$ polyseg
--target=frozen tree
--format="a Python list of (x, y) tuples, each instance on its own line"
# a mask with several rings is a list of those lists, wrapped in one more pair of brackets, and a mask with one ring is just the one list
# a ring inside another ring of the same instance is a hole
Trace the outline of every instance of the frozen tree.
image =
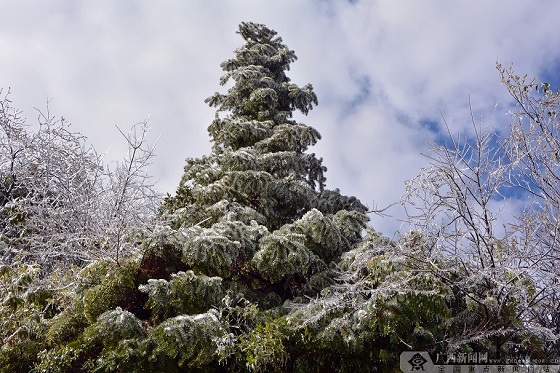
[(75, 302), (54, 318), (47, 334), (49, 347), (40, 357), (38, 371), (89, 369), (97, 371), (179, 371), (225, 367), (229, 370), (279, 369), (285, 362), (282, 328), (265, 323), (287, 312), (283, 305), (287, 301), (317, 295), (322, 289), (331, 284), (336, 262), (361, 240), (361, 233), (367, 221), (366, 208), (359, 200), (325, 188), (325, 169), (321, 159), (306, 150), (320, 139), (319, 131), (291, 118), (294, 110), (307, 114), (318, 101), (311, 85), (297, 86), (285, 75), (296, 56), (272, 30), (261, 24), (241, 23), (239, 33), (246, 42), (235, 51), (235, 56), (221, 65), (224, 71), (220, 84), (232, 83), (227, 93), (216, 93), (206, 101), (217, 109), (216, 117), (208, 128), (213, 144), (212, 153), (200, 158), (187, 160), (184, 174), (175, 195), (166, 198), (160, 210), (161, 223), (142, 239), (142, 253), (116, 268), (94, 263), (81, 273)]
[[(513, 242), (522, 252), (520, 259), (526, 267), (532, 271), (538, 284), (540, 298), (531, 312), (532, 319), (540, 325), (551, 329), (560, 338), (560, 284), (558, 280), (560, 273), (560, 220), (560, 161), (559, 157), (560, 143), (560, 125), (558, 121), (560, 112), (560, 91), (552, 89), (549, 83), (538, 83), (535, 78), (517, 75), (511, 66), (507, 69), (498, 64), (501, 79), (516, 104), (510, 113), (512, 119), (505, 143), (507, 160), (511, 163), (512, 171), (509, 178), (510, 185), (526, 197), (527, 202), (512, 227), (517, 233), (517, 239)], [(549, 353), (556, 356), (560, 355), (560, 346), (558, 342), (550, 344), (551, 349)]]
[(149, 180), (146, 169), (154, 155), (153, 148), (146, 144), (147, 124), (143, 123), (134, 127), (130, 134), (124, 136), (130, 150), (124, 160), (110, 166), (103, 165), (102, 158), (94, 149), (86, 146), (85, 137), (71, 131), (70, 126), (63, 118), (57, 119), (51, 115), (47, 106), (46, 112), (39, 112), (38, 127), (26, 124), (19, 111), (12, 106), (9, 96), (5, 95), (0, 102), (0, 230), (1, 236), (0, 261), (7, 263), (24, 260), (42, 265), (45, 269), (57, 263), (71, 263), (81, 265), (95, 259), (112, 260), (118, 262), (121, 256), (129, 255), (131, 247), (125, 240), (133, 228), (144, 229), (155, 214), (159, 201), (158, 196)]
[(311, 277), (327, 269), (329, 264), (358, 239), (366, 218), (364, 214), (366, 209), (356, 198), (341, 196), (339, 192), (324, 189), (324, 173), (326, 169), (315, 155), (305, 151), (321, 137), (315, 129), (291, 119), (293, 109), (307, 114), (317, 100), (310, 84), (301, 88), (291, 82), (285, 73), (296, 57), (272, 31), (261, 25), (248, 23), (240, 25), (240, 33), (246, 41), (245, 45), (236, 50), (236, 57), (221, 64), (225, 74), (220, 81), (223, 86), (231, 79), (235, 82), (226, 95), (218, 93), (206, 100), (210, 105), (218, 107), (218, 113), (227, 112), (225, 118), (217, 117), (208, 128), (213, 140), (213, 153), (200, 159), (189, 159), (176, 196), (166, 200), (164, 206), (171, 218), (173, 225), (189, 238), (188, 249), (184, 251), (184, 260), (191, 266), (203, 272), (224, 277), (241, 276), (275, 288), (274, 295), (280, 301), (298, 293)]
[[(556, 115), (559, 98), (545, 85), (538, 85), (498, 66), (503, 81), (518, 105), (508, 131), (494, 132), (485, 129), (473, 119), (473, 137), (449, 135), (449, 144), (432, 145), (429, 157), (431, 164), (407, 184), (407, 193), (403, 201), (409, 213), (409, 223), (433, 258), (447, 258), (448, 268), (434, 267), (427, 261), (428, 268), (465, 297), (468, 312), (458, 309), (456, 317), (461, 317), (469, 327), (454, 337), (456, 343), (476, 343), (487, 338), (498, 356), (502, 352), (515, 353), (509, 348), (514, 342), (523, 348), (538, 350), (535, 346), (557, 339), (558, 326), (553, 324), (557, 320), (558, 298), (557, 276), (558, 256), (554, 240), (559, 200), (557, 173), (558, 168), (554, 155), (558, 144)], [(534, 97), (533, 92), (538, 94), (544, 88), (542, 97)], [(514, 211), (514, 217), (501, 211)]]

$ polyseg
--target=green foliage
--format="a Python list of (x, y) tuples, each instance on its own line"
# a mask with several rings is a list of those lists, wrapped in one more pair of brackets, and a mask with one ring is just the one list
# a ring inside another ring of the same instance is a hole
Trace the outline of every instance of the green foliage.
[(264, 323), (260, 323), (246, 336), (240, 337), (240, 349), (246, 361), (246, 367), (251, 371), (276, 371), (281, 372), (283, 367), (288, 359), (288, 353), (284, 345), (284, 341), (286, 338), (286, 332), (285, 323), (283, 319), (278, 318)]
[[(145, 337), (146, 332), (140, 324), (139, 320), (132, 314), (117, 307), (116, 309), (105, 312), (92, 324), (86, 328), (78, 340), (68, 345), (59, 345), (52, 349), (41, 353), (40, 362), (37, 367), (37, 372), (65, 372), (74, 370), (77, 363), (83, 363), (83, 367), (87, 367), (87, 371), (110, 371), (103, 368), (109, 360), (108, 357), (113, 355), (115, 350), (118, 351), (126, 345), (128, 341)], [(92, 350), (100, 352), (98, 357), (90, 355)]]
[(266, 279), (274, 283), (280, 281), (290, 275), (297, 275), (304, 276), (315, 258), (314, 254), (305, 246), (305, 235), (286, 231), (281, 229), (261, 239), (260, 245), (261, 249), (256, 253), (252, 260), (253, 265), (261, 274)]
[(125, 306), (128, 301), (134, 296), (137, 291), (136, 287), (135, 278), (137, 270), (133, 264), (127, 266), (119, 267), (108, 275), (101, 284), (92, 287), (86, 290), (83, 295), (84, 309), (84, 314), (89, 322), (95, 322), (99, 316), (105, 312), (118, 306)]
[(224, 299), (222, 305), (219, 310), (221, 319), (229, 326), (229, 333), (215, 340), (220, 363), (228, 367), (228, 371), (284, 371), (285, 364), (288, 360), (288, 353), (285, 347), (288, 329), (282, 314), (273, 309), (265, 311), (260, 310), (258, 305), (248, 301), (244, 298), (232, 298), (229, 293)]
[(236, 84), (229, 90), (227, 96), (217, 93), (206, 101), (212, 106), (217, 106), (220, 111), (229, 110), (236, 117), (255, 118), (260, 121), (271, 120), (282, 121), (291, 116), (291, 112), (296, 109), (306, 114), (312, 109), (312, 105), (317, 103), (317, 96), (312, 92), (312, 88), (309, 84), (302, 88), (290, 83), (284, 72), (289, 69), (289, 64), (297, 59), (294, 52), (290, 50), (282, 43), (282, 39), (276, 36), (275, 32), (262, 25), (251, 23), (241, 23), (239, 32), (246, 41), (245, 45), (235, 50), (236, 58), (224, 62), (221, 66), (225, 73), (220, 82), (223, 86), (232, 78)]
[(267, 233), (267, 229), (254, 221), (247, 224), (237, 221), (230, 221), (227, 216), (209, 228), (203, 228), (197, 225), (181, 231), (185, 238), (183, 246), (183, 261), (192, 268), (214, 276), (229, 277), (240, 274), (245, 271), (244, 264), (255, 252), (259, 238)]
[(192, 271), (174, 273), (169, 281), (162, 279), (149, 279), (148, 283), (139, 287), (140, 291), (148, 294), (149, 298), (145, 306), (152, 311), (152, 319), (161, 321), (177, 315), (184, 314), (190, 315), (200, 313), (218, 305), (224, 296), (224, 292), (222, 286), (222, 279), (219, 277), (210, 277), (203, 275), (197, 275)]
[(73, 340), (87, 327), (88, 323), (84, 311), (84, 303), (77, 301), (64, 309), (64, 311), (55, 316), (49, 323), (47, 332), (46, 333), (46, 341), (49, 346), (55, 346), (58, 344)]
[(41, 351), (38, 356), (40, 363), (35, 366), (35, 371), (42, 373), (62, 373), (71, 371), (74, 362), (77, 358), (77, 354), (74, 348), (67, 346), (58, 346), (48, 351), (46, 350)]
[(209, 312), (192, 316), (182, 315), (171, 318), (159, 325), (150, 332), (150, 345), (154, 347), (149, 353), (148, 360), (157, 360), (162, 356), (176, 360), (179, 367), (186, 366), (200, 367), (213, 361), (216, 357), (216, 346), (214, 339), (222, 337), (225, 332), (215, 312), (209, 311)]
[(308, 365), (314, 367), (310, 371), (318, 371), (332, 367), (342, 371), (369, 371), (375, 367), (379, 369), (398, 365), (398, 359), (401, 352), (407, 350), (434, 350), (445, 334), (446, 321), (451, 314), (447, 303), (449, 290), (437, 277), (427, 271), (418, 272), (413, 269), (414, 259), (398, 254), (393, 243), (372, 232), (360, 245), (344, 254), (340, 265), (345, 274), (340, 283), (325, 289), (319, 297), (306, 304), (297, 305), (285, 319), (291, 331), (290, 341), (295, 341), (288, 350), (291, 361), (296, 366)]
[(38, 352), (44, 348), (44, 335), (48, 319), (56, 310), (58, 300), (55, 293), (44, 286), (38, 285), (38, 280), (41, 270), (39, 266), (15, 263), (11, 266), (0, 264), (0, 339), (1, 343), (0, 350), (0, 372), (27, 372), (37, 357)]
[(131, 313), (127, 311), (123, 311), (119, 306), (114, 309), (107, 311), (98, 317), (95, 323), (86, 328), (84, 332), (81, 336), (80, 340), (84, 349), (88, 349), (96, 345), (101, 345), (105, 348), (109, 348), (114, 347), (124, 340), (144, 337), (147, 334), (140, 324), (140, 321)]

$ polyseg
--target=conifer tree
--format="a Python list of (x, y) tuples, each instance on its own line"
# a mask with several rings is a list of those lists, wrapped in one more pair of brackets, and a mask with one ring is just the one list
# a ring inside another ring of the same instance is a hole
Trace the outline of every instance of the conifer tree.
[[(245, 41), (245, 45), (235, 51), (235, 57), (222, 63), (221, 67), (225, 73), (220, 82), (223, 86), (231, 80), (235, 83), (226, 94), (216, 93), (205, 101), (219, 110), (208, 129), (214, 146), (211, 155), (198, 159), (189, 159), (176, 196), (166, 199), (165, 212), (172, 215), (174, 227), (180, 229), (190, 238), (182, 256), (186, 265), (201, 273), (256, 284), (251, 290), (264, 289), (271, 291), (282, 301), (297, 294), (313, 275), (328, 269), (329, 265), (357, 241), (367, 219), (365, 215), (366, 209), (356, 198), (343, 196), (337, 191), (325, 190), (325, 169), (320, 158), (305, 152), (321, 138), (319, 132), (311, 127), (291, 119), (294, 109), (307, 114), (318, 101), (310, 83), (301, 88), (291, 82), (285, 73), (296, 57), (273, 31), (262, 25), (251, 23), (241, 23), (239, 32)], [(218, 115), (223, 112), (228, 113), (223, 119)]]
[(213, 145), (210, 155), (188, 160), (176, 195), (167, 197), (160, 210), (161, 224), (144, 240), (142, 256), (114, 268), (100, 262), (83, 271), (76, 293), (76, 301), (51, 321), (46, 339), (48, 347), (41, 355), (36, 370), (45, 372), (82, 370), (99, 372), (130, 371), (256, 370), (281, 366), (286, 361), (281, 316), (288, 312), (284, 305), (288, 302), (317, 294), (333, 282), (333, 270), (341, 255), (356, 245), (367, 222), (366, 208), (359, 200), (325, 188), (325, 169), (321, 159), (306, 151), (321, 138), (318, 130), (292, 119), (295, 109), (306, 115), (318, 102), (311, 85), (297, 86), (285, 75), (296, 56), (273, 31), (261, 24), (241, 23), (239, 33), (246, 42), (235, 51), (235, 57), (221, 64), (225, 73), (219, 83), (234, 82), (226, 93), (216, 93), (206, 101), (217, 109), (216, 117), (208, 128)]

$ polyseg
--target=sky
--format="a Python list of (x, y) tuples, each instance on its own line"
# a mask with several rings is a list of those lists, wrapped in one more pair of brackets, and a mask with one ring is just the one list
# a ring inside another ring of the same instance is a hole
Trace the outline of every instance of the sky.
[[(185, 159), (210, 153), (211, 145), (206, 129), (216, 114), (203, 100), (217, 91), (226, 91), (219, 84), (221, 62), (233, 56), (233, 51), (243, 43), (236, 31), (240, 21), (262, 22), (277, 32), (298, 57), (288, 74), (296, 85), (313, 84), (320, 104), (306, 116), (298, 115), (296, 119), (319, 130), (323, 139), (309, 151), (324, 159), (328, 189), (339, 188), (343, 194), (354, 195), (371, 208), (382, 208), (399, 201), (405, 190), (405, 182), (415, 176), (429, 161), (420, 154), (427, 152), (427, 143), (445, 135), (444, 118), (453, 133), (469, 133), (472, 129), (470, 108), (479, 123), (498, 128), (508, 126), (507, 108), (512, 104), (495, 68), (497, 60), (505, 66), (514, 65), (516, 72), (555, 82), (560, 81), (560, 2), (555, 0), (455, 0), (406, 1), (402, 0), (292, 0), (272, 1), (244, 0), (78, 1), (0, 0), (0, 88), (11, 90), (10, 98), (31, 124), (37, 120), (36, 108), (44, 110), (48, 100), (50, 113), (67, 119), (108, 161), (120, 159), (127, 151), (116, 125), (124, 131), (149, 118), (151, 129), (149, 140), (156, 145), (157, 156), (150, 169), (159, 190), (173, 194), (182, 174)], [(371, 226), (391, 237), (400, 227), (403, 211), (397, 204), (386, 211), (389, 217), (372, 216)]]

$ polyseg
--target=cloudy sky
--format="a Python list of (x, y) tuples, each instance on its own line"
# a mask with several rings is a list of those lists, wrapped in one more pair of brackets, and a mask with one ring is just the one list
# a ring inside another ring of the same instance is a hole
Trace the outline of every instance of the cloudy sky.
[[(289, 74), (295, 84), (313, 83), (320, 105), (307, 116), (296, 118), (318, 129), (324, 137), (312, 151), (325, 160), (329, 188), (340, 188), (343, 193), (358, 196), (366, 205), (383, 207), (399, 200), (404, 191), (404, 181), (414, 177), (427, 160), (419, 154), (427, 150), (425, 144), (442, 134), (442, 113), (454, 132), (470, 130), (469, 99), (476, 118), (495, 126), (508, 126), (505, 112), (510, 102), (495, 69), (496, 60), (505, 65), (513, 63), (517, 72), (554, 82), (560, 80), (560, 1), (552, 0), (531, 1), (443, 0), (406, 1), (392, 0), (290, 0), (274, 1), (242, 0), (80, 1), (0, 0), (0, 87), (11, 88), (13, 102), (32, 123), (38, 114), (33, 107), (44, 109), (48, 98), (51, 112), (72, 122), (73, 129), (86, 135), (98, 151), (107, 153), (108, 159), (118, 159), (126, 150), (115, 125), (125, 130), (149, 117), (152, 128), (151, 141), (159, 137), (156, 160), (151, 170), (162, 191), (173, 192), (179, 182), (185, 158), (207, 154), (211, 147), (206, 130), (215, 113), (203, 100), (220, 88), (218, 82), (221, 72), (219, 66), (243, 41), (235, 32), (240, 21), (262, 22), (277, 32), (298, 57)], [(390, 236), (399, 226), (400, 210), (396, 207), (387, 211), (393, 218), (372, 217), (372, 225)]]

